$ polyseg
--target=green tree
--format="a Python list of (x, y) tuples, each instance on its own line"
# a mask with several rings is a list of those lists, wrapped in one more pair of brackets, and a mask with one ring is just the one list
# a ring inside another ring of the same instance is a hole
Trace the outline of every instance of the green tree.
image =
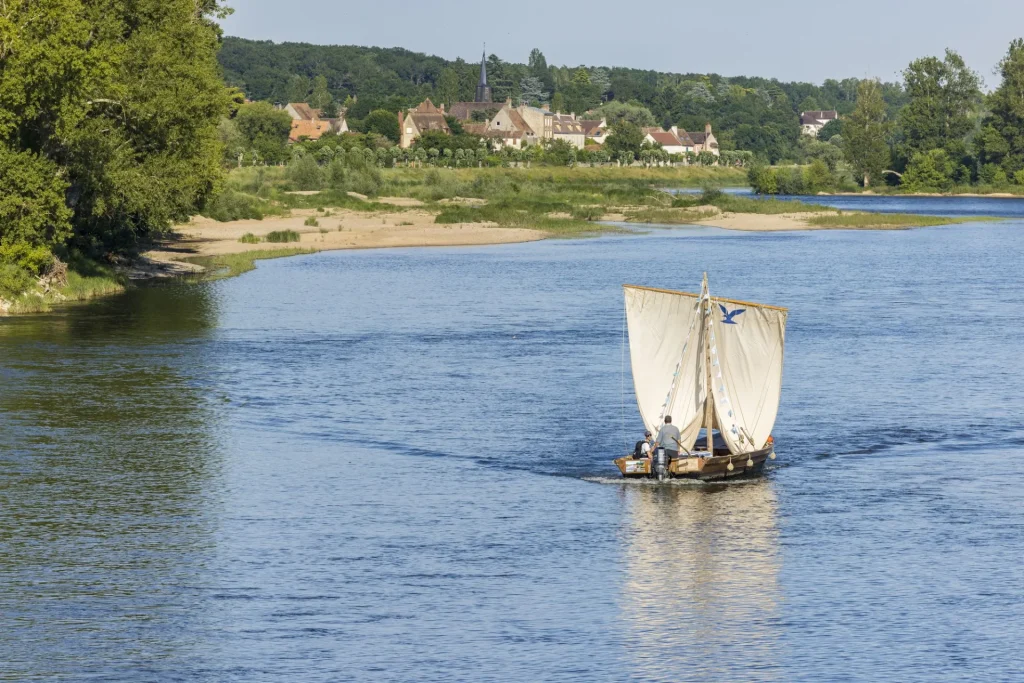
[(437, 90), (440, 101), (450, 108), (453, 103), (459, 101), (459, 88), (460, 86), (458, 73), (453, 68), (449, 67), (443, 70), (438, 81)]
[(835, 178), (824, 160), (817, 158), (812, 161), (805, 171), (804, 180), (806, 191), (811, 194), (834, 190), (836, 185)]
[(912, 158), (902, 178), (901, 186), (908, 192), (932, 192), (949, 189), (952, 185), (953, 164), (945, 150), (941, 149), (936, 149), (926, 152), (916, 153)]
[(551, 104), (551, 110), (557, 112), (565, 110), (565, 95), (561, 92), (555, 92), (552, 97)]
[(977, 74), (967, 67), (963, 59), (955, 52), (947, 50), (944, 59), (929, 57), (914, 60), (903, 73), (909, 102), (901, 111), (898, 120), (901, 138), (897, 150), (904, 161), (909, 160), (917, 154), (943, 148), (951, 158), (959, 161), (966, 153), (965, 137), (974, 129), (975, 116), (981, 101), (980, 80)]
[(843, 123), (843, 119), (833, 119), (824, 125), (817, 135), (817, 139), (824, 142), (829, 142), (834, 137), (842, 134)]
[(843, 125), (844, 154), (866, 189), (870, 186), (872, 178), (879, 178), (890, 160), (890, 152), (887, 141), (889, 128), (886, 118), (886, 105), (882, 98), (880, 84), (876, 81), (866, 80), (859, 83), (856, 108)]
[[(65, 185), (74, 246), (96, 252), (133, 250), (152, 233), (196, 212), (220, 182), (222, 154), (217, 132), (219, 122), (230, 113), (231, 98), (216, 60), (220, 31), (214, 20), (222, 14), (215, 0), (136, 0), (127, 4), (90, 0), (6, 0), (0, 13), (0, 145), (16, 155), (28, 154), (37, 159), (31, 168), (48, 169)], [(52, 220), (53, 210), (45, 211), (51, 218), (34, 222), (59, 241), (68, 232)]]
[(384, 110), (373, 110), (366, 118), (363, 122), (363, 128), (365, 133), (376, 133), (384, 136), (393, 142), (397, 143), (400, 139), (400, 133), (398, 123), (397, 115), (391, 112)]
[(65, 205), (65, 193), (69, 185), (60, 177), (58, 165), (40, 155), (29, 151), (15, 151), (5, 144), (0, 144), (0, 261), (16, 265), (36, 274), (45, 264), (52, 249), (60, 245), (70, 236), (72, 211)]
[(605, 119), (610, 127), (624, 120), (628, 121), (639, 127), (651, 127), (656, 125), (656, 121), (650, 110), (639, 104), (613, 101), (607, 103), (592, 111), (591, 116), (597, 119)]
[(604, 144), (607, 149), (613, 153), (626, 152), (631, 152), (634, 156), (639, 154), (641, 148), (644, 142), (644, 135), (641, 129), (633, 123), (627, 120), (623, 119), (611, 127), (611, 133)]
[(1024, 168), (1024, 40), (1018, 39), (1012, 42), (1006, 55), (1000, 63), (999, 70), (1002, 80), (1000, 85), (987, 99), (987, 105), (990, 112), (976, 141), (980, 156), (980, 160), (983, 165), (995, 164), (1000, 166), (1008, 176), (1013, 177)]
[(529, 75), (540, 80), (546, 92), (551, 92), (554, 88), (554, 81), (545, 57), (543, 53), (535, 47), (530, 53), (528, 60), (528, 69)]
[(308, 103), (314, 108), (321, 109), (327, 106), (333, 99), (328, 86), (328, 82), (326, 77), (322, 75), (314, 77), (312, 91)]
[(528, 76), (520, 81), (521, 99), (524, 103), (532, 105), (538, 105), (546, 101), (548, 97), (541, 80), (533, 76)]
[(238, 109), (234, 122), (247, 150), (255, 151), (263, 162), (274, 164), (284, 162), (288, 157), (287, 145), (292, 123), (290, 116), (285, 111), (276, 109), (267, 102), (257, 102), (244, 105)]

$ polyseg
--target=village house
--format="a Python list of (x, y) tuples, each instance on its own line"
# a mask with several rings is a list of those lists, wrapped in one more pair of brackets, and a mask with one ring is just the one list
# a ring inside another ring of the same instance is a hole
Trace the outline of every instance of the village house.
[(703, 152), (708, 152), (720, 157), (719, 145), (712, 131), (711, 123), (707, 123), (705, 129), (705, 133), (687, 133), (694, 144), (693, 152), (699, 154)]
[(292, 142), (296, 142), (302, 139), (317, 140), (324, 134), (332, 132), (337, 134), (344, 133), (349, 131), (343, 111), (339, 112), (339, 118), (321, 118), (322, 110), (314, 108), (306, 103), (289, 103), (282, 109), (292, 117), (292, 124), (288, 139)]
[(607, 135), (607, 124), (606, 120), (594, 120), (580, 119), (578, 123), (583, 127), (586, 143), (594, 143), (599, 145), (603, 144)]
[(666, 153), (679, 155), (695, 152), (695, 144), (689, 134), (684, 130), (680, 130), (677, 126), (673, 126), (667, 131), (660, 128), (647, 128), (643, 129), (645, 136), (645, 141), (651, 144), (659, 144)]
[(555, 140), (564, 140), (578, 149), (583, 149), (586, 143), (586, 138), (584, 128), (577, 119), (575, 113), (566, 114), (556, 113), (552, 116), (552, 138)]
[(520, 104), (516, 109), (520, 116), (532, 130), (538, 142), (553, 139), (553, 129), (554, 117), (547, 104), (540, 107), (534, 107), (524, 104)]
[(829, 122), (840, 119), (837, 111), (833, 110), (827, 111), (810, 111), (801, 113), (801, 125), (803, 134), (809, 136), (816, 137), (823, 127)]
[(403, 149), (410, 148), (414, 141), (424, 133), (434, 130), (450, 135), (451, 131), (445, 118), (443, 106), (439, 109), (428, 99), (415, 108), (410, 110), (406, 113), (399, 112), (398, 117), (400, 140), (399, 146)]

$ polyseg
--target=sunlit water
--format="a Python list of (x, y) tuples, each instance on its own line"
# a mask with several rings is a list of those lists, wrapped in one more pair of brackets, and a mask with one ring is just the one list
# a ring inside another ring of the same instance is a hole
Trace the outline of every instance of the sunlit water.
[[(817, 232), (759, 235), (699, 229), (482, 248), (337, 252), (261, 263), (257, 271), (227, 282), (155, 286), (49, 315), (0, 320), (0, 678), (124, 681), (669, 681), (1020, 680), (1024, 607), (1024, 381), (1021, 336), (1024, 331), (1024, 218), (1004, 223), (897, 232)], [(705, 269), (715, 294), (790, 307), (783, 403), (775, 433), (780, 456), (764, 479), (733, 485), (622, 485), (610, 461), (632, 445), (641, 429), (623, 365), (622, 282), (695, 290)]]

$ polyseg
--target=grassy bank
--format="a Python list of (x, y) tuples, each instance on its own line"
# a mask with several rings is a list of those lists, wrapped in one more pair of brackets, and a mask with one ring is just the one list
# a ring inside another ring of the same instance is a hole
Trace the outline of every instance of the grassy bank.
[(888, 229), (929, 227), (933, 226), (979, 222), (997, 221), (1002, 219), (990, 217), (958, 217), (954, 218), (908, 214), (860, 213), (837, 213), (833, 215), (818, 215), (811, 217), (807, 220), (809, 225), (821, 228), (850, 229)]
[(258, 250), (226, 255), (185, 258), (184, 261), (202, 266), (206, 271), (201, 277), (210, 280), (222, 279), (236, 276), (255, 269), (257, 260), (262, 260), (314, 253), (318, 250), (305, 248), (283, 248), (279, 249)]
[(27, 288), (16, 291), (0, 287), (0, 315), (11, 314), (38, 313), (50, 311), (55, 304), (88, 300), (122, 292), (125, 288), (126, 279), (112, 267), (77, 257), (69, 263), (65, 283), (41, 283), (34, 279)]

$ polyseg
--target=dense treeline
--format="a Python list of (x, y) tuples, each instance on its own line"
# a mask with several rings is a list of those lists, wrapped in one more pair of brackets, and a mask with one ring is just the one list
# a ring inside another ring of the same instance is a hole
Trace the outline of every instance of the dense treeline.
[(135, 0), (127, 4), (94, 0), (6, 0), (0, 3), (0, 295), (16, 292), (55, 264), (54, 255), (74, 260), (129, 252), (152, 233), (194, 213), (222, 179), (221, 150), (216, 133), (217, 123), (230, 112), (231, 100), (215, 58), (221, 36), (215, 20), (223, 11), (216, 0)]
[(798, 193), (890, 185), (907, 192), (949, 192), (957, 187), (978, 186), (997, 189), (1024, 188), (1024, 40), (1014, 40), (999, 67), (1000, 86), (989, 95), (983, 94), (981, 77), (955, 52), (948, 49), (944, 57), (925, 57), (913, 61), (903, 72), (907, 104), (892, 115), (884, 100), (884, 86), (874, 81), (860, 82), (854, 109), (847, 117), (822, 131), (811, 149), (822, 153), (808, 169), (771, 169), (759, 167), (750, 170), (751, 185), (760, 193)]
[[(488, 75), (496, 101), (523, 99), (533, 103), (549, 102), (555, 110), (582, 113), (608, 102), (636, 102), (653, 113), (652, 123), (700, 131), (709, 120), (716, 129), (721, 148), (751, 150), (771, 162), (801, 158), (799, 111), (833, 108), (846, 115), (854, 110), (859, 79), (829, 80), (821, 85), (742, 77), (727, 78), (714, 74), (681, 74), (621, 68), (549, 66), (541, 51), (533, 50), (526, 63), (507, 62), (492, 54), (488, 58)], [(473, 100), (480, 63), (447, 60), (399, 49), (261, 42), (228, 37), (220, 56), (227, 82), (244, 90), (250, 98), (275, 102), (309, 101), (317, 106), (346, 104), (351, 119), (361, 120), (375, 109), (395, 112), (430, 97), (437, 103)], [(899, 84), (883, 84), (882, 95), (893, 113), (905, 103), (905, 94)]]

